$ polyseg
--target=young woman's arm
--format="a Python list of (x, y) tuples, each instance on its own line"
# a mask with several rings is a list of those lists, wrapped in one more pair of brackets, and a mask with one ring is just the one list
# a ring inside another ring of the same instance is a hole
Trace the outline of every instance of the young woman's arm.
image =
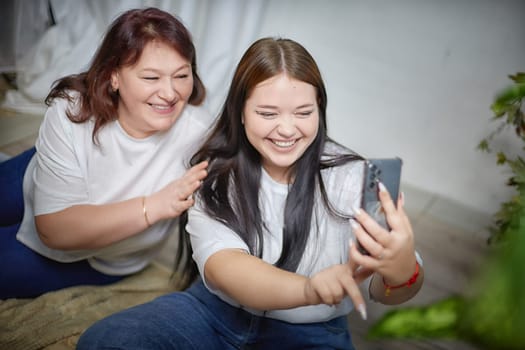
[(374, 300), (386, 305), (396, 305), (404, 302), (415, 296), (422, 287), (424, 279), (424, 270), (422, 266), (418, 264), (417, 266), (414, 266), (414, 272), (412, 276), (404, 282), (393, 284), (386, 281), (380, 274), (374, 274), (370, 283), (369, 290), (371, 296)]
[(355, 305), (365, 305), (358, 286), (366, 276), (353, 277), (356, 266), (349, 263), (332, 266), (318, 273), (310, 278), (280, 269), (238, 249), (224, 249), (210, 256), (205, 265), (205, 277), (207, 282), (211, 287), (219, 290), (235, 300), (241, 305), (260, 310), (266, 310), (287, 309), (301, 306), (321, 304), (335, 305), (348, 295), (350, 296)]

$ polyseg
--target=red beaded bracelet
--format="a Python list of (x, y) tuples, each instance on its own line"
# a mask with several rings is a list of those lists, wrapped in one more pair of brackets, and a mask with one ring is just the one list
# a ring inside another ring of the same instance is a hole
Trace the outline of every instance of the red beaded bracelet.
[(416, 282), (419, 275), (420, 268), (418, 263), (416, 261), (416, 268), (414, 273), (407, 282), (394, 286), (388, 285), (385, 281), (383, 276), (383, 282), (385, 289), (385, 296), (389, 296), (392, 289), (396, 289), (404, 287), (409, 287), (415, 283)]

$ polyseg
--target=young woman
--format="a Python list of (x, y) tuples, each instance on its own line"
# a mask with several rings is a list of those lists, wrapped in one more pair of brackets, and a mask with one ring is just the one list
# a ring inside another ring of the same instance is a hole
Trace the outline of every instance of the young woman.
[(187, 163), (202, 141), (211, 121), (210, 115), (200, 105), (205, 97), (205, 89), (197, 73), (195, 49), (190, 34), (180, 21), (170, 14), (154, 8), (129, 10), (118, 17), (109, 28), (87, 71), (62, 78), (55, 84), (46, 100), (48, 107), (35, 148), (0, 165), (0, 193), (6, 204), (1, 212), (0, 245), (0, 281), (0, 299), (30, 297), (61, 288), (82, 284), (106, 284), (142, 270), (156, 255), (168, 238), (181, 214), (193, 204), (192, 195), (206, 174), (206, 161), (186, 170)]
[[(79, 349), (111, 348), (116, 349), (330, 349), (352, 349), (346, 315), (355, 308), (366, 318), (366, 306), (358, 285), (372, 275), (368, 293), (372, 299), (387, 304), (397, 304), (409, 299), (417, 293), (423, 283), (423, 270), (417, 261), (412, 230), (399, 198), (397, 210), (387, 191), (381, 185), (380, 198), (392, 229), (389, 233), (358, 207), (362, 191), (363, 173), (363, 158), (328, 138), (326, 126), (326, 91), (318, 68), (313, 58), (299, 43), (285, 39), (266, 38), (255, 42), (243, 56), (237, 68), (222, 112), (209, 138), (192, 159), (193, 164), (208, 160), (208, 174), (196, 196), (196, 205), (190, 208), (187, 229), (201, 278), (186, 291), (163, 296), (149, 303), (119, 313), (97, 323), (82, 336), (78, 345)], [(356, 249), (356, 238), (371, 254), (363, 255)]]

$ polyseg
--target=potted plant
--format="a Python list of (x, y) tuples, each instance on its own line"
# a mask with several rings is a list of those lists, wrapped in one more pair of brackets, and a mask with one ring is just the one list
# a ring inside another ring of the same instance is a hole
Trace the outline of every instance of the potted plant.
[[(489, 242), (493, 247), (483, 266), (473, 280), (473, 291), (467, 296), (455, 295), (427, 306), (398, 309), (385, 314), (369, 331), (368, 338), (441, 339), (447, 338), (467, 341), (485, 349), (525, 349), (525, 295), (525, 160), (519, 156), (510, 157), (501, 151), (496, 151), (497, 164), (508, 167), (512, 174), (506, 183), (515, 189), (515, 193), (509, 201), (503, 203), (494, 217), (494, 223), (490, 230)], [(478, 144), (478, 149), (488, 152), (493, 152), (490, 146), (495, 135), (508, 128), (512, 128), (516, 136), (525, 143), (525, 121), (522, 103), (525, 98), (525, 72), (508, 76), (514, 83), (497, 95), (491, 107), (495, 121), (499, 121), (498, 128)]]

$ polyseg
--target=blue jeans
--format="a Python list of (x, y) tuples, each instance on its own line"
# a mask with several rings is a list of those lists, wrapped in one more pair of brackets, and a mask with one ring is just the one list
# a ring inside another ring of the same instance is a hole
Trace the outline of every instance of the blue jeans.
[(160, 297), (150, 302), (119, 312), (99, 321), (86, 330), (80, 338), (76, 350), (111, 349), (141, 350), (188, 349), (348, 349), (353, 350), (346, 317), (340, 317), (327, 322), (303, 324), (294, 324), (255, 315), (225, 303), (207, 290), (202, 281), (198, 280), (186, 292), (177, 292)]
[(27, 167), (29, 163), (36, 151), (34, 147), (17, 156), (0, 163), (0, 198), (3, 203), (2, 208), (0, 211), (0, 227), (13, 226), (11, 225), (20, 224), (23, 218), (24, 209), (23, 188), (23, 178)]
[(35, 153), (35, 148), (31, 148), (17, 156), (0, 163), (0, 199), (2, 203), (0, 213), (0, 300), (11, 298), (28, 298), (35, 297), (46, 292), (77, 285), (86, 284), (100, 285), (115, 282), (123, 278), (122, 276), (107, 276), (93, 269), (85, 260), (72, 263), (62, 263), (46, 258), (27, 247), (15, 238), (24, 215), (23, 180), (28, 164)]

